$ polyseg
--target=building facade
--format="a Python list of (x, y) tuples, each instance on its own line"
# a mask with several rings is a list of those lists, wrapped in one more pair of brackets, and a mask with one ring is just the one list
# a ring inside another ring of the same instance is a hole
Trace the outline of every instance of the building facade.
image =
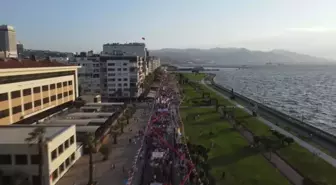
[(4, 58), (17, 58), (17, 48), (16, 33), (13, 27), (11, 26), (5, 25), (1, 25), (0, 28), (0, 51)]
[(63, 64), (57, 62), (47, 61), (19, 60), (4, 60), (0, 60), (0, 125), (7, 125), (15, 123), (20, 123), (50, 109), (54, 109), (63, 105), (71, 103), (78, 95), (78, 85), (77, 72), (78, 66), (71, 66)]
[(74, 59), (69, 62), (71, 64), (75, 64), (82, 67), (78, 72), (78, 77), (80, 85), (80, 89), (81, 95), (85, 95), (90, 94), (95, 95), (100, 94), (103, 99), (115, 98), (138, 97), (142, 92), (140, 85), (143, 81), (145, 77), (145, 74), (142, 67), (144, 62), (144, 58), (137, 56), (122, 56), (92, 55), (88, 56), (83, 53), (81, 55), (77, 55)]
[(160, 59), (161, 58), (153, 57), (149, 57), (148, 61), (149, 65), (148, 70), (150, 73), (154, 71), (156, 69), (161, 66)]
[[(13, 181), (21, 181), (22, 184), (28, 184), (39, 185), (40, 181), (38, 172), (38, 168), (40, 163), (40, 159), (38, 151), (38, 146), (37, 142), (29, 143), (26, 142), (26, 138), (28, 138), (30, 133), (37, 127), (33, 126), (11, 127), (9, 126), (0, 128), (0, 170), (3, 172), (2, 177), (2, 184), (13, 184)], [(45, 127), (45, 136), (47, 140), (43, 153), (44, 159), (43, 168), (44, 185), (54, 185), (68, 170), (81, 155), (77, 152), (76, 137), (76, 127), (74, 126), (60, 127)], [(29, 181), (26, 183), (22, 183), (22, 181)]]
[(103, 50), (102, 54), (107, 55), (117, 55), (121, 54), (125, 56), (139, 56), (145, 58), (147, 57), (147, 51), (145, 43), (127, 43), (123, 44), (117, 43), (112, 43), (110, 44), (104, 44), (103, 46)]

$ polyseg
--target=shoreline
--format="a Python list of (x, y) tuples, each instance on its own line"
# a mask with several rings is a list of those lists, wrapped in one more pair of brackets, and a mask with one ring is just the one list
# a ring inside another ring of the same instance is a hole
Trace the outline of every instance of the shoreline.
[[(307, 132), (309, 137), (310, 133), (311, 134), (318, 137), (325, 142), (327, 142), (333, 145), (334, 146), (336, 146), (336, 136), (332, 134), (321, 129), (304, 122), (282, 112), (249, 98), (245, 96), (235, 92), (236, 102), (240, 103), (238, 104), (248, 105), (249, 103), (250, 102), (258, 105), (258, 110), (259, 111), (264, 113), (260, 116), (269, 121), (280, 120), (281, 123), (285, 125), (290, 127), (294, 127), (302, 132)], [(218, 89), (224, 94), (227, 94), (231, 93), (231, 90), (225, 87), (224, 87), (217, 82), (216, 81), (216, 74), (212, 73), (206, 73), (211, 77), (207, 80), (211, 83), (209, 85), (214, 86), (211, 88)], [(269, 117), (273, 117), (273, 119), (271, 118)], [(316, 143), (319, 144), (319, 142)], [(330, 147), (325, 147), (328, 148)]]

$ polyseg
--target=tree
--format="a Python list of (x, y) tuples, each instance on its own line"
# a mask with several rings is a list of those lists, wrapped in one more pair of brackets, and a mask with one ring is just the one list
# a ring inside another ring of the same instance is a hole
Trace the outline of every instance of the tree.
[(89, 157), (89, 178), (88, 185), (92, 185), (93, 183), (93, 151), (95, 147), (95, 138), (93, 134), (91, 133), (87, 133), (85, 137), (84, 144), (87, 149), (88, 149)]
[(100, 152), (103, 156), (103, 160), (106, 161), (108, 159), (111, 152), (110, 147), (109, 149), (108, 145), (104, 144), (99, 150)]
[(118, 125), (120, 128), (120, 132), (123, 133), (124, 133), (124, 122), (120, 120), (118, 120)]
[(116, 144), (117, 144), (117, 140), (118, 132), (114, 130), (111, 129), (110, 132), (110, 134), (113, 138), (113, 143)]
[(45, 127), (41, 126), (40, 127), (36, 127), (33, 131), (29, 133), (29, 137), (24, 140), (27, 142), (32, 146), (32, 145), (37, 143), (39, 159), (38, 171), (40, 182), (41, 185), (44, 185), (44, 172), (43, 174), (44, 161), (45, 147), (46, 149), (47, 140), (45, 137), (46, 130)]

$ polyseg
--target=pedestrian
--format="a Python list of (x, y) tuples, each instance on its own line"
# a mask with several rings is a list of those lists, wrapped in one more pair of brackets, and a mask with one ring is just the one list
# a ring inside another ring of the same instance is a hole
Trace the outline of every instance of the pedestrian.
[(223, 170), (222, 175), (222, 179), (226, 178), (225, 177), (225, 172)]
[(123, 166), (122, 168), (122, 172), (125, 173), (125, 167)]
[(116, 164), (112, 163), (111, 168), (112, 170), (115, 169), (115, 165)]

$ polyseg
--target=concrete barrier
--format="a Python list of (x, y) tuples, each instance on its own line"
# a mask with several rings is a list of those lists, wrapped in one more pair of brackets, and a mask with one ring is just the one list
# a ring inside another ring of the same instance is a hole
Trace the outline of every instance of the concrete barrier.
[[(261, 110), (267, 113), (272, 116), (291, 124), (293, 126), (301, 129), (316, 136), (320, 137), (320, 138), (329, 142), (336, 145), (336, 136), (331, 134), (311, 125), (304, 122), (291, 116), (274, 109), (270, 107), (255, 101), (240, 94), (235, 92), (235, 98), (246, 103), (250, 103), (257, 104), (258, 106), (258, 110)], [(215, 74), (207, 74), (209, 75), (207, 79), (216, 90), (222, 91), (226, 93), (231, 94), (231, 89), (228, 89), (220, 85), (215, 83), (214, 80)]]

